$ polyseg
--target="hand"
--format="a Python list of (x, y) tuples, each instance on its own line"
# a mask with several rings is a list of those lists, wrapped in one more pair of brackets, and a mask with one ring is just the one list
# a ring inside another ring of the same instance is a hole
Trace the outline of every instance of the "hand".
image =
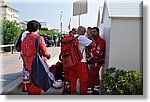
[(92, 35), (89, 37), (92, 39), (94, 39), (94, 36)]
[(50, 53), (48, 57), (47, 55), (47, 59), (50, 59), (51, 57)]

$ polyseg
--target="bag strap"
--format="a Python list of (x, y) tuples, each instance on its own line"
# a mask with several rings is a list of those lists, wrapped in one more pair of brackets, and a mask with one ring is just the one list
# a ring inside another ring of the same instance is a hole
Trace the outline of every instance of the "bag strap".
[(35, 44), (36, 48), (36, 54), (38, 54), (39, 50), (39, 46), (40, 36), (39, 36), (37, 37), (36, 38)]

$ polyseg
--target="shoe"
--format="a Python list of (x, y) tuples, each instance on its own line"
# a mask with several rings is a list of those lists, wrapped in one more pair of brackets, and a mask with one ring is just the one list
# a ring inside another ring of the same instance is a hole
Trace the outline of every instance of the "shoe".
[(87, 88), (87, 95), (92, 95), (93, 91), (92, 88)]
[(52, 84), (54, 88), (57, 88), (58, 89), (62, 87), (62, 80), (56, 80), (56, 82), (55, 80), (53, 84)]
[(100, 86), (98, 85), (99, 86), (94, 86), (93, 96), (94, 95), (100, 95)]

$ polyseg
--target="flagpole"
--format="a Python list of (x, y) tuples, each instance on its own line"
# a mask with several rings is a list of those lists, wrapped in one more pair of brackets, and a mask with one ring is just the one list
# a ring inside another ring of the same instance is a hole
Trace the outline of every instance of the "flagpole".
[(81, 8), (81, 0), (79, 0), (79, 27), (80, 25), (80, 20)]
[(61, 11), (60, 18), (60, 24), (61, 34), (62, 36), (62, 17), (63, 11)]

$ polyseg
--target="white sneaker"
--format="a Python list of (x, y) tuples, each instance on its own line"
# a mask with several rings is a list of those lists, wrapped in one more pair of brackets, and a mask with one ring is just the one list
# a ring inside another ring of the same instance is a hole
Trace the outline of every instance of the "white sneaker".
[(53, 87), (56, 88), (61, 88), (62, 86), (62, 80), (56, 80), (55, 82), (54, 80)]

